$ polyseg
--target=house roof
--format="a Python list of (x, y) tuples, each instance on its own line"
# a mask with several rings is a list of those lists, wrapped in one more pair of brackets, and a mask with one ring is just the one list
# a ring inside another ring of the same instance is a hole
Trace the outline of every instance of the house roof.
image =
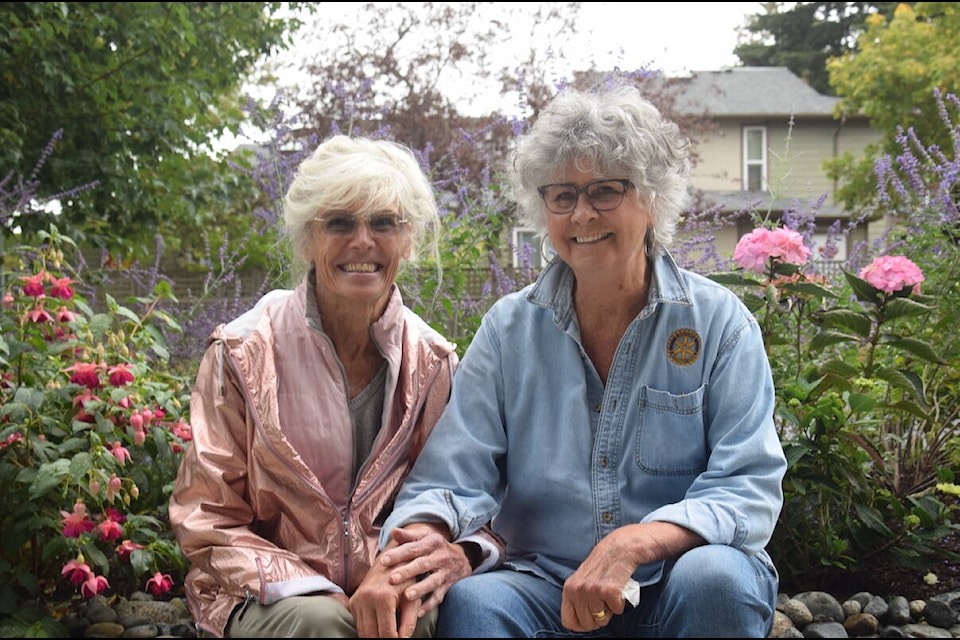
[(706, 112), (713, 117), (796, 116), (834, 118), (834, 109), (840, 98), (820, 94), (785, 67), (730, 67), (719, 70), (707, 71), (692, 71), (689, 76), (670, 78), (670, 85), (677, 91), (675, 108), (677, 112), (695, 114)]
[(766, 211), (779, 212), (792, 210), (803, 211), (815, 211), (818, 218), (848, 218), (850, 214), (840, 206), (826, 202), (817, 202), (805, 201), (801, 198), (792, 198), (774, 197), (770, 192), (756, 192), (737, 190), (698, 190), (706, 207), (719, 206), (721, 211), (732, 212)]

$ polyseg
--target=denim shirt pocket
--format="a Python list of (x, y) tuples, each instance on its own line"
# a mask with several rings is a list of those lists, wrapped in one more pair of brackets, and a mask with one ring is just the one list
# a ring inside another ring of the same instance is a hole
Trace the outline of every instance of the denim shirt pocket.
[(674, 476), (699, 474), (705, 467), (708, 455), (703, 418), (703, 402), (705, 386), (688, 393), (677, 394), (644, 386), (640, 397), (638, 435), (636, 442), (636, 462), (640, 469), (653, 475), (665, 475)]

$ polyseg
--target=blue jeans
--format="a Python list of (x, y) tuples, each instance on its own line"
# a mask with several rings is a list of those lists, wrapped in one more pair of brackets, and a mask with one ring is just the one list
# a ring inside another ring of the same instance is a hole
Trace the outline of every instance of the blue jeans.
[(674, 562), (665, 564), (662, 581), (642, 589), (640, 604), (635, 608), (628, 604), (623, 614), (614, 617), (606, 627), (590, 633), (573, 633), (563, 627), (560, 620), (562, 588), (531, 574), (505, 569), (467, 577), (454, 584), (441, 604), (436, 637), (463, 638), (639, 637), (650, 638), (709, 637), (766, 638), (772, 627), (779, 581), (774, 568), (729, 546), (708, 545), (691, 549)]

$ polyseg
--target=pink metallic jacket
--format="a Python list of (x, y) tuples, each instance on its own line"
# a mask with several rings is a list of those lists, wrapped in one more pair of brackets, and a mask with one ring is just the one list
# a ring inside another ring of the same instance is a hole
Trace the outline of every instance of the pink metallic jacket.
[[(305, 279), (296, 290), (270, 293), (254, 309), (232, 323), (216, 328), (200, 364), (189, 408), (194, 441), (183, 459), (169, 506), (170, 523), (191, 568), (186, 578), (186, 593), (191, 612), (200, 627), (222, 638), (232, 610), (247, 597), (265, 605), (287, 596), (339, 589), (350, 596), (365, 576), (377, 551), (378, 532), (396, 493), (448, 400), (452, 375), (459, 361), (453, 344), (432, 329), (404, 305), (396, 287), (383, 316), (371, 329), (388, 366), (383, 428), (355, 486), (351, 488), (353, 444), (345, 376), (330, 340), (307, 311), (307, 295), (313, 295)], [(300, 446), (303, 456), (290, 444), (289, 434), (316, 446)]]

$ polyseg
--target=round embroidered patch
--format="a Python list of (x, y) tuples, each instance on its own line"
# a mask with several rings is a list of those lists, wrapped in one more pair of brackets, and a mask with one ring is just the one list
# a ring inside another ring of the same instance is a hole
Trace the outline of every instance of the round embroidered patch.
[(694, 329), (677, 329), (670, 337), (667, 342), (666, 349), (669, 359), (675, 364), (681, 366), (686, 366), (695, 362), (698, 358), (701, 347), (701, 340), (699, 335)]

